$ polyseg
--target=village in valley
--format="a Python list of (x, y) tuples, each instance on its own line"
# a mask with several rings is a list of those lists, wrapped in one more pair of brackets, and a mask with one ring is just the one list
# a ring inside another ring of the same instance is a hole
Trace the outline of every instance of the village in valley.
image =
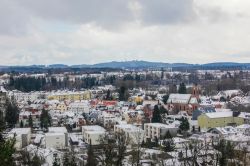
[(42, 72), (1, 72), (0, 77), (1, 88), (0, 93), (0, 127), (1, 131), (0, 140), (0, 165), (65, 166), (187, 166), (250, 166), (250, 70), (245, 69), (181, 70), (176, 70), (160, 67), (162, 68), (101, 70), (88, 72), (71, 70), (55, 69), (51, 68)]

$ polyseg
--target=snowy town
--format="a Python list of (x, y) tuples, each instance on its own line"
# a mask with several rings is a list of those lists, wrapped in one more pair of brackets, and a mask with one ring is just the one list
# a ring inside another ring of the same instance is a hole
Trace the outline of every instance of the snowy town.
[[(99, 74), (47, 74), (4, 74), (0, 75), (1, 87), (0, 93), (1, 99), (1, 139), (5, 145), (1, 145), (1, 149), (10, 153), (8, 157), (17, 165), (39, 165), (50, 166), (54, 165), (95, 166), (109, 166), (118, 165), (131, 166), (135, 165), (148, 166), (179, 166), (194, 165), (198, 166), (209, 165), (239, 165), (246, 166), (250, 164), (250, 90), (250, 84), (247, 71), (223, 71), (215, 70), (190, 72), (174, 72), (170, 70), (138, 71), (110, 72)], [(235, 83), (229, 86), (230, 79), (245, 83), (240, 88), (230, 89)], [(40, 89), (35, 91), (37, 80), (43, 83)], [(146, 86), (142, 84), (147, 78), (152, 82)], [(214, 91), (210, 82), (215, 82), (217, 85)], [(85, 85), (73, 88), (80, 81)], [(6, 156), (0, 154), (0, 161), (4, 161)], [(57, 86), (62, 84), (66, 85), (62, 88)], [(108, 78), (112, 80), (106, 84)], [(154, 80), (159, 80), (155, 85)], [(30, 85), (25, 88), (24, 84)], [(85, 78), (93, 80), (92, 82)]]
[(0, 0), (0, 166), (250, 166), (250, 4), (250, 0)]

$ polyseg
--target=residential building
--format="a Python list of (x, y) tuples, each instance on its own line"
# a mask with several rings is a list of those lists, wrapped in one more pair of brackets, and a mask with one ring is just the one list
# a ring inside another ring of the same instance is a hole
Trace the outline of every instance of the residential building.
[(168, 130), (172, 136), (176, 136), (177, 134), (178, 129), (179, 129), (176, 125), (172, 124), (170, 125), (159, 123), (146, 123), (144, 124), (145, 136), (146, 138), (150, 138), (152, 139), (159, 138), (157, 139), (163, 138), (166, 134)]
[(76, 101), (83, 100), (87, 100), (91, 99), (91, 93), (88, 91), (82, 91), (76, 92), (70, 91), (66, 92), (68, 91), (60, 91), (58, 92), (53, 93), (49, 95), (48, 94), (48, 99), (51, 100), (57, 100), (61, 101), (65, 100)]
[(19, 114), (19, 123), (21, 123), (22, 122), (24, 127), (28, 127), (29, 125), (29, 117), (31, 116), (33, 124), (32, 128), (33, 127), (40, 127), (40, 119), (41, 111), (21, 111)]
[(202, 128), (207, 128), (224, 127), (230, 125), (240, 125), (244, 123), (244, 118), (240, 117), (240, 113), (231, 111), (224, 111), (220, 112), (215, 112), (205, 113), (201, 114), (198, 118), (198, 125)]
[(59, 149), (64, 148), (67, 146), (68, 146), (68, 133), (65, 127), (49, 127), (48, 129), (48, 133), (45, 134), (45, 142), (46, 148), (51, 147), (51, 148), (55, 148)]
[(28, 145), (29, 145), (31, 138), (31, 128), (13, 128), (9, 133), (9, 137), (14, 137), (14, 135), (16, 140), (15, 147), (18, 151), (19, 150), (23, 148)]
[(125, 136), (130, 139), (131, 140), (129, 140), (131, 144), (134, 144), (141, 143), (144, 138), (145, 133), (144, 129), (143, 131), (140, 127), (135, 126), (131, 124), (122, 124), (118, 125), (115, 125), (114, 128), (114, 132), (117, 133), (124, 132)]
[(94, 145), (98, 145), (99, 143), (99, 141), (102, 135), (104, 135), (106, 131), (103, 127), (96, 125), (93, 125), (89, 126), (82, 126), (83, 139), (84, 139), (86, 143)]

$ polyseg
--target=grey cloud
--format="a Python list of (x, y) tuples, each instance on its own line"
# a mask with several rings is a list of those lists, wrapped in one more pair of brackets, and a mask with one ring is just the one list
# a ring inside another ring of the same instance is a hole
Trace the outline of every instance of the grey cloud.
[(129, 3), (134, 2), (139, 3), (142, 8), (139, 18), (141, 22), (156, 24), (161, 24), (177, 22), (186, 20), (190, 18), (194, 13), (192, 9), (193, 4), (193, 0), (107, 0), (72, 0), (74, 1), (66, 0), (42, 0), (38, 1), (30, 0), (17, 1), (24, 7), (42, 17), (46, 19), (57, 19), (65, 21), (70, 21), (80, 23), (91, 22), (95, 22), (102, 25), (109, 24), (115, 25), (123, 22), (130, 21), (134, 21), (134, 17), (133, 12), (129, 7)]
[(18, 35), (26, 33), (29, 28), (28, 25), (30, 18), (26, 11), (21, 8), (17, 3), (14, 3), (14, 1), (6, 0), (1, 0), (0, 3), (0, 34), (9, 35)]
[(106, 25), (113, 24), (113, 25), (122, 23), (131, 20), (133, 16), (128, 6), (128, 0), (107, 0), (109, 1), (101, 0), (35, 0), (37, 1), (31, 0), (25, 0), (19, 1), (15, 1), (23, 6), (27, 10), (37, 16), (46, 20), (55, 20), (68, 22), (75, 23), (85, 23), (94, 22), (94, 23), (106, 26)]
[(195, 13), (193, 9), (193, 0), (142, 0), (144, 1), (140, 1), (142, 6), (142, 18), (143, 22), (151, 24), (166, 24), (190, 21), (195, 15)]
[[(189, 20), (194, 14), (192, 6), (193, 6), (193, 0), (14, 0), (10, 2), (6, 0), (0, 0), (0, 4), (2, 7), (0, 20), (4, 20), (7, 24), (4, 28), (10, 27), (14, 31), (23, 26), (24, 27), (28, 25), (30, 15), (34, 18), (41, 18), (47, 21), (59, 21), (69, 23), (77, 24), (94, 23), (101, 26), (110, 28), (111, 27), (116, 27), (127, 22), (132, 22), (139, 18), (140, 23), (151, 24), (166, 24)], [(135, 18), (134, 11), (129, 6), (132, 2), (137, 2), (142, 8), (139, 12), (139, 17)]]

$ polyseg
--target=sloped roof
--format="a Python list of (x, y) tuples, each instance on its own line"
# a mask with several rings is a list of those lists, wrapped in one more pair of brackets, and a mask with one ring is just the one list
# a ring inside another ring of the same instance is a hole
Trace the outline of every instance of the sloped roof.
[(184, 104), (188, 104), (189, 101), (191, 97), (191, 94), (170, 94), (169, 98), (168, 99), (167, 103), (177, 103)]

